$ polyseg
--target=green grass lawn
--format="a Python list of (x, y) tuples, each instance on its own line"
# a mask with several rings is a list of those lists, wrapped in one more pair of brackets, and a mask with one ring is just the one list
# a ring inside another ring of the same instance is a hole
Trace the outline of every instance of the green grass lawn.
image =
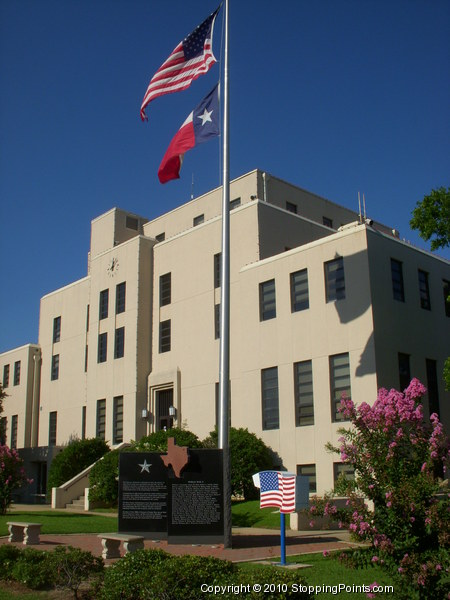
[[(274, 508), (259, 509), (259, 500), (255, 500), (253, 501), (237, 501), (232, 503), (232, 525), (236, 527), (250, 527), (267, 528), (280, 529), (280, 513)], [(289, 528), (289, 515), (286, 515), (286, 528)]]
[[(305, 554), (287, 557), (287, 563), (294, 563), (311, 566), (300, 570), (301, 575), (306, 580), (307, 584), (315, 587), (320, 586), (321, 590), (317, 597), (323, 600), (332, 600), (338, 597), (359, 600), (367, 600), (366, 592), (341, 591), (339, 594), (339, 584), (344, 584), (355, 590), (354, 586), (367, 586), (376, 581), (378, 585), (393, 585), (388, 575), (375, 565), (362, 569), (353, 569), (346, 566), (336, 558), (331, 555), (326, 558), (321, 554)], [(243, 569), (258, 569), (261, 565), (257, 563), (242, 563), (239, 567)], [(382, 598), (388, 600), (394, 595), (385, 593)], [(328, 591), (324, 591), (325, 586), (332, 586)]]
[(8, 534), (7, 521), (37, 522), (42, 524), (41, 532), (47, 534), (66, 534), (89, 533), (101, 533), (117, 531), (117, 519), (111, 517), (88, 514), (84, 514), (54, 511), (46, 510), (29, 512), (16, 510), (5, 515), (0, 515), (0, 535), (4, 536)]

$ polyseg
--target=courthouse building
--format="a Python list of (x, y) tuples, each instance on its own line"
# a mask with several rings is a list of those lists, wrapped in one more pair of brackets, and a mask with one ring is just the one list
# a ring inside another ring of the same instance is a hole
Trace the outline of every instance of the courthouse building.
[[(319, 493), (330, 490), (344, 466), (324, 449), (327, 442), (336, 442), (342, 421), (338, 408), (343, 391), (356, 402), (374, 402), (379, 387), (404, 389), (412, 376), (426, 384), (425, 413), (437, 412), (447, 427), (450, 421), (449, 393), (445, 391), (442, 374), (450, 339), (450, 304), (446, 301), (450, 285), (450, 262), (401, 241), (397, 231), (256, 169), (231, 182), (230, 351), (231, 424), (255, 432), (274, 451), (274, 465), (310, 475), (310, 489)], [(4, 402), (7, 444), (21, 449), (30, 464), (33, 494), (45, 493), (46, 466), (56, 449), (74, 438), (102, 437), (112, 447), (169, 426), (186, 427), (204, 439), (216, 426), (218, 397), (221, 234), (221, 191), (220, 187), (152, 220), (115, 208), (93, 220), (87, 274), (82, 278), (41, 298), (38, 342), (0, 354), (0, 375), (7, 397)]]

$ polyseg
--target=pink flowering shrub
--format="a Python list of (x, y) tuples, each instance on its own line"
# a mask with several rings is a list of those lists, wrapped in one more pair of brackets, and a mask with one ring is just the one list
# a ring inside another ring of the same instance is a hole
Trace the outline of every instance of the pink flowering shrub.
[(11, 449), (5, 445), (0, 445), (0, 514), (5, 514), (12, 500), (12, 494), (14, 490), (31, 481), (27, 479), (23, 466), (23, 462), (15, 449)]
[[(341, 412), (352, 424), (352, 428), (340, 430), (339, 447), (327, 446), (330, 451), (340, 454), (341, 461), (354, 466), (355, 480), (347, 491), (348, 499), (346, 508), (332, 511), (332, 495), (312, 505), (310, 511), (313, 515), (333, 514), (333, 519), (345, 524), (358, 540), (369, 542), (371, 546), (369, 561), (384, 567), (401, 579), (407, 597), (414, 598), (443, 597), (443, 586), (449, 582), (449, 498), (439, 499), (437, 494), (449, 468), (450, 448), (449, 441), (436, 413), (426, 418), (420, 401), (427, 389), (414, 378), (403, 393), (393, 390), (380, 389), (376, 400), (372, 406), (366, 403), (356, 406), (352, 400), (343, 398), (341, 402)], [(362, 498), (373, 501), (374, 510), (361, 502)], [(437, 596), (428, 596), (434, 588)]]

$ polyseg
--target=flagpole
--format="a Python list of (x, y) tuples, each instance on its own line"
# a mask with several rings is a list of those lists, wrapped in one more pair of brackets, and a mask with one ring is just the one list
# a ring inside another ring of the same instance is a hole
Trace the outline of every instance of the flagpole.
[(228, 0), (224, 0), (224, 17), (225, 21), (224, 40), (223, 102), (223, 183), (222, 206), (222, 249), (221, 272), (221, 302), (220, 317), (221, 321), (219, 380), (219, 421), (218, 442), (219, 448), (223, 450), (223, 478), (224, 518), (224, 547), (231, 547), (231, 494), (229, 440), (229, 422), (230, 340), (230, 227), (229, 204), (230, 191), (229, 172), (229, 94), (228, 71)]

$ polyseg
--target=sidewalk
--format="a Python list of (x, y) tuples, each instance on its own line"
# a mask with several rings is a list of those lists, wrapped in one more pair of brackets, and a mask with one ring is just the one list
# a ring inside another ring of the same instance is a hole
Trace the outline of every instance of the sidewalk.
[[(175, 555), (190, 554), (200, 556), (211, 556), (236, 562), (267, 560), (273, 559), (280, 556), (280, 534), (278, 530), (254, 528), (232, 528), (232, 548), (225, 548), (221, 545), (170, 545), (165, 541), (144, 540), (145, 549), (158, 548)], [(344, 549), (359, 546), (351, 541), (348, 532), (340, 530), (334, 531), (298, 531), (286, 530), (286, 556)], [(53, 550), (57, 545), (71, 546), (90, 551), (94, 555), (101, 556), (102, 550), (101, 541), (96, 534), (76, 534), (66, 535), (46, 534), (43, 530), (40, 537), (41, 543), (32, 547), (43, 550)], [(36, 510), (48, 510), (48, 505), (35, 506), (16, 505), (11, 511)], [(7, 536), (0, 538), (0, 545), (9, 543)], [(21, 543), (13, 543), (18, 547), (25, 548)], [(112, 519), (117, 516), (111, 514)], [(100, 513), (104, 516), (108, 513)]]

